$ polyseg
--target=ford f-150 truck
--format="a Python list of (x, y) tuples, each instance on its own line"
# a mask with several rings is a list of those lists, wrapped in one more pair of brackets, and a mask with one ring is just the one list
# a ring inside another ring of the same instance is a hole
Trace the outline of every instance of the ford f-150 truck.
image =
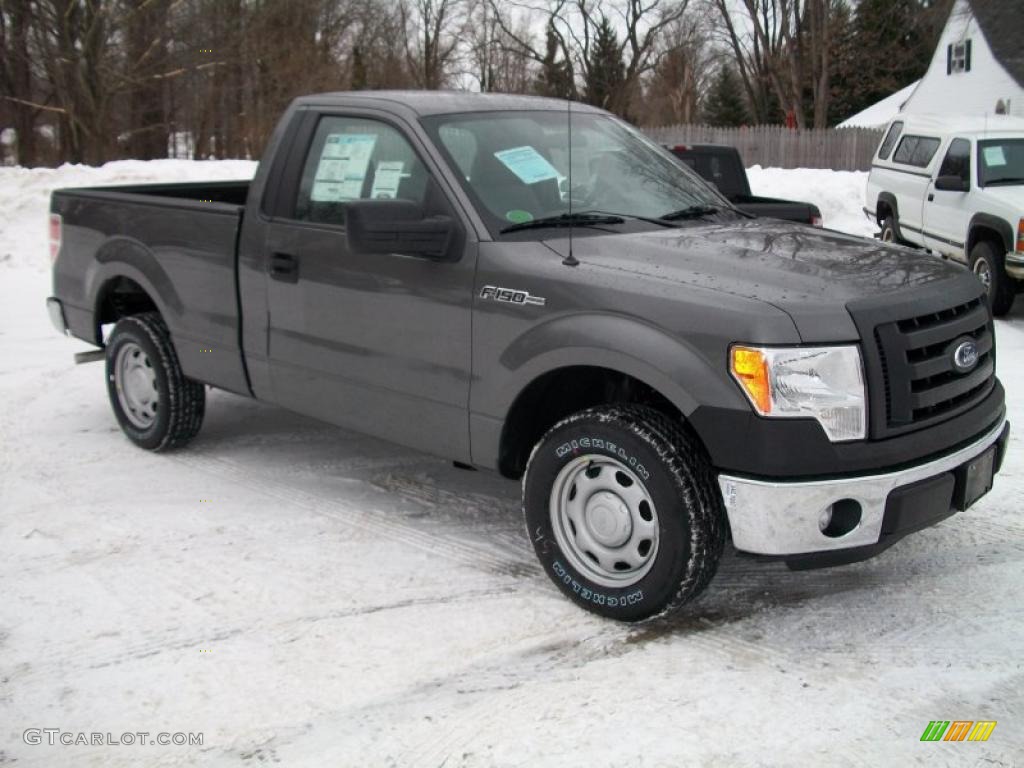
[(126, 436), (144, 449), (180, 448), (201, 430), (206, 386), (218, 387), (522, 481), (527, 534), (546, 572), (571, 600), (608, 618), (639, 620), (672, 611), (698, 595), (711, 580), (728, 537), (736, 549), (803, 568), (848, 563), (874, 555), (905, 535), (967, 508), (990, 489), (1008, 443), (1003, 390), (995, 374), (995, 329), (981, 283), (963, 267), (881, 243), (779, 221), (751, 219), (638, 130), (602, 110), (534, 97), (422, 92), (360, 92), (301, 97), (284, 114), (251, 183), (192, 184), (58, 190), (52, 196), (53, 319), (59, 329), (102, 348), (112, 409)]

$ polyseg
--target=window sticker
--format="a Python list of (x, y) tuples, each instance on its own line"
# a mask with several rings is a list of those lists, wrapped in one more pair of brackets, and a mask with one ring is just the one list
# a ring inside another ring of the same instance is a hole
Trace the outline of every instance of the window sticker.
[(533, 216), (529, 211), (518, 209), (514, 209), (506, 212), (506, 219), (511, 222), (516, 223), (523, 223), (531, 221), (535, 218)]
[(371, 199), (395, 199), (402, 178), (410, 174), (403, 174), (404, 161), (383, 161), (377, 163), (372, 188), (370, 194)]
[(335, 133), (327, 136), (316, 171), (310, 200), (317, 202), (342, 202), (359, 198), (369, 163), (377, 138), (375, 134), (347, 134)]
[(983, 147), (983, 154), (986, 165), (990, 167), (999, 167), (1007, 165), (1003, 147), (999, 145)]
[(557, 179), (560, 175), (552, 164), (531, 146), (523, 146), (494, 152), (494, 156), (522, 181), (527, 184), (533, 184), (552, 179)]

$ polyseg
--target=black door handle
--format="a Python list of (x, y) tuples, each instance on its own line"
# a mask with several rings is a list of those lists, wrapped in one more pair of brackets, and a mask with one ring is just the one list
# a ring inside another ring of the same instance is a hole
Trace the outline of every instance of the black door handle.
[(298, 279), (298, 262), (296, 258), (290, 254), (278, 253), (273, 253), (270, 258), (269, 267), (269, 273), (272, 278), (284, 282), (296, 283)]
[(929, 193), (927, 197), (928, 202), (929, 201), (933, 201), (934, 199), (934, 193)]

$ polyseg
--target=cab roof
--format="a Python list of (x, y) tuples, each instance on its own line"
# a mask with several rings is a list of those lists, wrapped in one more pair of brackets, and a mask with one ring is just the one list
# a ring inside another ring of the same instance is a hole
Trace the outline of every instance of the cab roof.
[(903, 122), (902, 133), (923, 133), (935, 136), (962, 135), (970, 135), (980, 139), (988, 135), (1004, 137), (1008, 134), (1024, 134), (1024, 118), (1002, 115), (977, 116), (969, 115), (911, 114), (899, 114), (891, 122)]
[[(419, 116), (490, 111), (525, 110), (567, 111), (567, 100), (536, 96), (458, 91), (392, 90), (363, 90), (359, 91), (329, 92), (301, 97), (294, 102), (301, 106), (339, 107), (348, 106), (373, 106), (394, 111), (409, 111)], [(604, 111), (579, 102), (572, 102), (571, 111), (582, 113), (603, 113)]]

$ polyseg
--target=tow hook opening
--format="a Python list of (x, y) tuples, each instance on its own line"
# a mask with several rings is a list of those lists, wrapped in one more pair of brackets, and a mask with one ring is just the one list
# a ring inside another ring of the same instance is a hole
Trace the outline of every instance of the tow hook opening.
[(860, 503), (852, 499), (842, 499), (828, 506), (822, 513), (819, 519), (819, 528), (822, 534), (830, 538), (838, 538), (849, 533), (859, 526), (862, 516), (862, 508)]

